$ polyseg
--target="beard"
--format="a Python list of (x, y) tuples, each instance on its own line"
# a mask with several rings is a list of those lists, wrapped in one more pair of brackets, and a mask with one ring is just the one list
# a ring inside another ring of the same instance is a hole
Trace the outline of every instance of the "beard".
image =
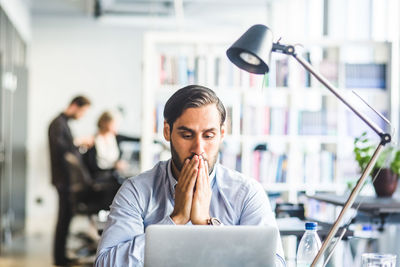
[[(196, 154), (193, 153), (192, 155), (182, 160), (180, 160), (180, 158), (173, 144), (172, 139), (170, 142), (171, 155), (173, 163), (178, 171), (181, 172), (185, 160), (187, 159), (191, 160)], [(217, 156), (218, 152), (216, 154), (211, 156), (211, 158), (207, 157), (207, 158), (203, 156), (204, 161), (207, 163), (209, 172), (208, 174), (211, 174), (213, 170), (217, 160)]]

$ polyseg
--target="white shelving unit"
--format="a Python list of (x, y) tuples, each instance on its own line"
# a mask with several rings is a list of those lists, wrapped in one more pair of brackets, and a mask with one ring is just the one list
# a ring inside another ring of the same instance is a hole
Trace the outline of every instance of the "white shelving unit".
[[(142, 113), (142, 134), (141, 167), (142, 171), (151, 168), (154, 164), (158, 150), (154, 149), (153, 140), (162, 138), (162, 116), (163, 104), (174, 91), (189, 84), (195, 83), (206, 86), (216, 91), (228, 110), (229, 135), (225, 139), (221, 154), (221, 163), (239, 170), (248, 176), (258, 178), (268, 192), (282, 192), (288, 202), (297, 202), (298, 191), (310, 192), (325, 191), (342, 192), (345, 188), (345, 179), (352, 175), (349, 171), (355, 171), (356, 166), (353, 162), (352, 147), (354, 130), (349, 127), (353, 120), (349, 120), (349, 110), (315, 80), (307, 78), (305, 71), (299, 64), (289, 57), (274, 54), (267, 86), (262, 88), (267, 82), (261, 77), (241, 71), (228, 61), (225, 51), (237, 37), (194, 33), (152, 32), (146, 34), (144, 40), (144, 77)], [(387, 42), (348, 42), (323, 40), (318, 42), (304, 44), (310, 54), (311, 64), (334, 82), (340, 90), (347, 94), (351, 91), (346, 86), (346, 77), (350, 75), (347, 69), (352, 67), (357, 70), (357, 64), (370, 64), (372, 69), (382, 63), (385, 67), (384, 88), (366, 88), (354, 89), (373, 106), (391, 116), (391, 96), (393, 84), (391, 72), (391, 56), (392, 44)], [(362, 50), (359, 57), (349, 57), (354, 49)], [(257, 157), (270, 157), (265, 161), (257, 162)], [(254, 152), (257, 145), (261, 150)], [(158, 124), (158, 132), (154, 131)], [(178, 69), (183, 66), (187, 69)]]

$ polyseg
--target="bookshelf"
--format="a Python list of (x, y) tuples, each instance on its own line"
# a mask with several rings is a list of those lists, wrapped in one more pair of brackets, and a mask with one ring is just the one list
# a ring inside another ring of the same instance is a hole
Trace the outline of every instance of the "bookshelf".
[[(142, 134), (141, 167), (142, 171), (151, 168), (157, 160), (169, 155), (153, 145), (154, 139), (162, 141), (163, 118), (162, 114), (165, 102), (177, 89), (192, 83), (203, 85), (213, 89), (225, 104), (228, 113), (227, 126), (228, 131), (220, 152), (220, 163), (256, 179), (262, 184), (267, 192), (281, 192), (286, 201), (297, 203), (299, 191), (311, 194), (319, 191), (342, 193), (345, 189), (346, 178), (358, 178), (357, 169), (352, 154), (353, 138), (367, 128), (360, 124), (357, 118), (326, 89), (315, 80), (293, 59), (286, 56), (273, 54), (270, 73), (266, 77), (253, 75), (240, 70), (226, 59), (225, 51), (238, 35), (221, 35), (175, 32), (148, 32), (144, 38), (144, 51), (142, 109)], [(306, 42), (301, 52), (319, 71), (350, 98), (354, 98), (353, 89), (373, 106), (390, 118), (391, 113), (390, 98), (392, 85), (391, 70), (391, 54), (392, 44), (388, 42), (353, 41), (349, 42), (326, 40), (316, 42)]]

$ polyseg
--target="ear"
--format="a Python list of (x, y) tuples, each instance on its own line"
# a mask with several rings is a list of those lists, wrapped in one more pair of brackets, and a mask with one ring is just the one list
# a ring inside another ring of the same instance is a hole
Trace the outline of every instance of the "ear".
[(165, 140), (169, 142), (171, 138), (170, 133), (171, 133), (170, 131), (170, 127), (168, 123), (164, 120), (164, 126), (163, 133), (165, 139), (167, 139)]
[(222, 143), (224, 139), (225, 135), (226, 127), (225, 123), (221, 126), (220, 135), (221, 133), (221, 138), (220, 142)]

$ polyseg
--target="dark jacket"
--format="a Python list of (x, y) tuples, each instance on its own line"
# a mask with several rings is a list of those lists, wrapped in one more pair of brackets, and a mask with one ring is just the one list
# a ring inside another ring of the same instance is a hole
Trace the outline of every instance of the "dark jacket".
[(54, 119), (50, 124), (48, 132), (49, 140), (50, 154), (51, 166), (52, 184), (59, 190), (64, 191), (68, 191), (70, 182), (69, 179), (69, 174), (66, 161), (64, 157), (67, 152), (70, 152), (74, 154), (81, 160), (81, 156), (78, 149), (73, 142), (73, 137), (70, 130), (68, 123), (68, 117), (63, 113), (62, 113)]

